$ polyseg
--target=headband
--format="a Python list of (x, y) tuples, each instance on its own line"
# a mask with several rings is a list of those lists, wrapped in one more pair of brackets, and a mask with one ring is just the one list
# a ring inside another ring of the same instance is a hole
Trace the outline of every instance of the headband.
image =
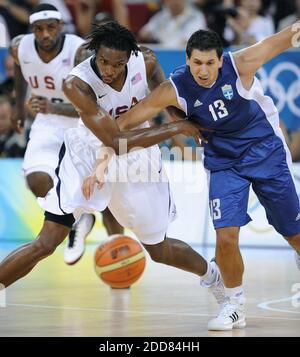
[(62, 17), (59, 11), (51, 10), (44, 10), (46, 11), (42, 11), (34, 13), (29, 17), (29, 23), (32, 24), (37, 21), (42, 20), (54, 19), (61, 20), (62, 18)]

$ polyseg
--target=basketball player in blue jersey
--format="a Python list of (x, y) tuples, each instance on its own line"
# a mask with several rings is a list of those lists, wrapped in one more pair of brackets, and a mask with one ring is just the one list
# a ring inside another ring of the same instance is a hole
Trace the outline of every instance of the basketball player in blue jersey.
[[(169, 80), (163, 83), (133, 108), (119, 118), (117, 122), (121, 130), (128, 130), (155, 116), (160, 111), (170, 105), (175, 106), (184, 111), (188, 120), (193, 121), (210, 130), (206, 134), (207, 143), (204, 143), (204, 165), (208, 172), (209, 182), (209, 196), (211, 213), (217, 237), (216, 250), (216, 258), (224, 281), (227, 299), (218, 316), (208, 323), (209, 330), (227, 330), (246, 327), (244, 307), (245, 300), (242, 282), (244, 267), (238, 244), (240, 227), (246, 225), (250, 220), (247, 209), (250, 184), (265, 209), (269, 223), (280, 233), (295, 250), (297, 265), (300, 270), (300, 221), (299, 202), (290, 169), (291, 159), (280, 128), (278, 113), (272, 99), (264, 95), (261, 85), (255, 74), (262, 65), (292, 46), (295, 41), (300, 40), (298, 23), (276, 34), (271, 36), (252, 46), (234, 53), (223, 54), (220, 38), (214, 32), (201, 30), (194, 33), (189, 39), (186, 49), (187, 60), (185, 65), (176, 69)], [(93, 174), (84, 181), (83, 192), (92, 192), (95, 183), (99, 184), (99, 170), (97, 176)]]

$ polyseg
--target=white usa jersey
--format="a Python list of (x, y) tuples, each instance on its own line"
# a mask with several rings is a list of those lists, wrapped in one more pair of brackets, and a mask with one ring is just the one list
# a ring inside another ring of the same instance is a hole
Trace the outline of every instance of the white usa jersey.
[[(112, 117), (116, 118), (127, 111), (145, 97), (149, 91), (148, 87), (146, 69), (144, 58), (142, 52), (138, 52), (137, 56), (132, 53), (127, 64), (127, 76), (124, 85), (120, 91), (115, 90), (109, 85), (103, 82), (97, 71), (95, 64), (95, 57), (91, 57), (81, 63), (74, 68), (73, 69), (70, 74), (79, 78), (88, 84), (93, 90), (96, 96), (98, 105), (109, 113)], [(149, 126), (147, 122), (143, 127)], [(98, 142), (99, 145), (100, 141), (95, 137), (94, 137)], [(80, 119), (80, 125), (83, 125), (82, 121)]]
[[(169, 221), (175, 218), (176, 211), (170, 193), (168, 180), (162, 166), (160, 150), (157, 145), (146, 149), (135, 150), (127, 155), (121, 155), (110, 161), (104, 185), (99, 189), (95, 189), (91, 197), (87, 201), (82, 192), (82, 184), (85, 178), (90, 175), (94, 168), (101, 142), (80, 120), (78, 127), (66, 130), (64, 138), (64, 143), (60, 155), (60, 161), (53, 187), (44, 199), (39, 200), (40, 205), (48, 212), (59, 215), (72, 213), (77, 220), (83, 212), (103, 211), (107, 206), (121, 225), (132, 230), (140, 240), (146, 244), (157, 244), (164, 240)], [(148, 88), (145, 63), (143, 55), (140, 51), (136, 57), (133, 53), (127, 64), (127, 76), (121, 90), (117, 91), (103, 82), (95, 64), (95, 58), (91, 57), (74, 68), (70, 73), (85, 82), (91, 87), (97, 98), (97, 104), (108, 112), (115, 118), (124, 113), (147, 95)]]
[(84, 40), (75, 35), (68, 34), (64, 36), (64, 41), (62, 49), (58, 55), (49, 62), (47, 63), (42, 60), (39, 55), (36, 48), (34, 34), (29, 34), (24, 36), (20, 42), (18, 49), (18, 57), (22, 73), (31, 90), (32, 94), (45, 97), (53, 102), (62, 103), (69, 103), (62, 90), (63, 82), (74, 66), (75, 57), (78, 49), (84, 42)]

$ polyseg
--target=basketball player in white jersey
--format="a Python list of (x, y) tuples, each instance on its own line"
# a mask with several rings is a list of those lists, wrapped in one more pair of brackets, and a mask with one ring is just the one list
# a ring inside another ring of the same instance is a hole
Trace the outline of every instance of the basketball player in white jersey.
[(97, 158), (97, 151), (103, 144), (119, 153), (119, 139), (127, 140), (127, 152), (136, 147), (148, 147), (180, 133), (199, 138), (199, 128), (193, 124), (183, 120), (153, 128), (141, 128), (121, 133), (116, 123), (108, 113), (116, 117), (146, 96), (148, 90), (147, 81), (154, 85), (163, 80), (161, 70), (153, 53), (147, 49), (140, 50), (132, 33), (116, 23), (112, 22), (95, 28), (90, 37), (88, 49), (95, 51), (95, 55), (74, 68), (64, 84), (64, 92), (79, 112), (82, 120), (77, 128), (69, 129), (65, 134), (65, 140), (59, 154), (59, 165), (56, 171), (55, 186), (44, 199), (38, 201), (46, 211), (44, 224), (40, 233), (35, 241), (18, 249), (9, 255), (0, 265), (0, 283), (7, 286), (28, 273), (40, 260), (53, 253), (69, 232), (76, 217), (84, 211), (102, 210), (108, 206), (115, 217), (122, 225), (131, 229), (138, 237), (154, 261), (173, 266), (196, 274), (201, 277), (201, 285), (209, 287), (220, 304), (224, 303), (224, 290), (215, 262), (209, 263), (188, 245), (180, 240), (165, 238), (169, 222), (175, 214), (175, 208), (170, 196), (169, 185), (162, 167), (160, 151), (157, 146), (149, 149), (141, 149), (119, 157), (120, 174), (124, 173), (122, 165), (137, 163), (140, 171), (150, 166), (150, 174), (156, 174), (157, 181), (144, 181), (130, 182), (130, 175), (125, 176), (128, 180), (105, 183), (101, 189), (94, 192), (90, 199), (86, 200), (81, 190), (82, 183), (85, 177), (89, 175)]
[[(77, 126), (79, 116), (73, 106), (65, 96), (62, 90), (62, 85), (67, 75), (73, 67), (87, 57), (87, 51), (83, 45), (84, 40), (75, 35), (69, 34), (63, 35), (61, 32), (63, 24), (61, 20), (61, 15), (53, 5), (44, 4), (36, 7), (29, 19), (33, 33), (19, 36), (12, 41), (11, 50), (15, 60), (16, 106), (16, 128), (19, 132), (23, 125), (25, 112), (24, 106), (27, 85), (28, 83), (31, 93), (28, 105), (36, 116), (30, 134), (30, 138), (24, 158), (23, 169), (27, 184), (30, 189), (36, 197), (44, 197), (53, 185), (53, 180), (58, 162), (58, 153), (62, 144), (65, 130)], [(68, 243), (65, 248), (64, 258), (66, 263), (73, 264), (78, 261), (83, 253), (83, 241), (92, 228), (95, 220), (95, 216), (85, 214), (70, 233)], [(107, 209), (103, 215), (108, 234), (119, 233), (121, 228)]]

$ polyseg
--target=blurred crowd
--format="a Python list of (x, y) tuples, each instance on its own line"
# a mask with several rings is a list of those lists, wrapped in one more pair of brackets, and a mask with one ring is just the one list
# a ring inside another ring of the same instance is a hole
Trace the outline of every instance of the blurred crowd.
[[(58, 8), (62, 15), (65, 25), (63, 30), (67, 33), (74, 33), (85, 38), (89, 33), (93, 22), (101, 23), (103, 20), (114, 19), (131, 29), (136, 35), (140, 43), (146, 43), (165, 48), (181, 48), (185, 46), (187, 40), (193, 32), (199, 29), (212, 29), (219, 33), (225, 46), (245, 46), (250, 45), (293, 23), (300, 18), (300, 0), (160, 0), (153, 1), (131, 0), (0, 0), (0, 24), (4, 25), (7, 30), (7, 43), (17, 35), (29, 32), (28, 20), (31, 10), (40, 3), (49, 3)], [(14, 98), (14, 65), (13, 60), (9, 54), (4, 58), (5, 77), (0, 86), (0, 157), (18, 157), (24, 154), (31, 122), (34, 118), (29, 111), (27, 127), (22, 135), (14, 133), (10, 124), (10, 119), (13, 114)], [(177, 139), (176, 145), (186, 145), (181, 139)], [(194, 142), (187, 145), (195, 146)], [(191, 158), (195, 158), (193, 154)]]

